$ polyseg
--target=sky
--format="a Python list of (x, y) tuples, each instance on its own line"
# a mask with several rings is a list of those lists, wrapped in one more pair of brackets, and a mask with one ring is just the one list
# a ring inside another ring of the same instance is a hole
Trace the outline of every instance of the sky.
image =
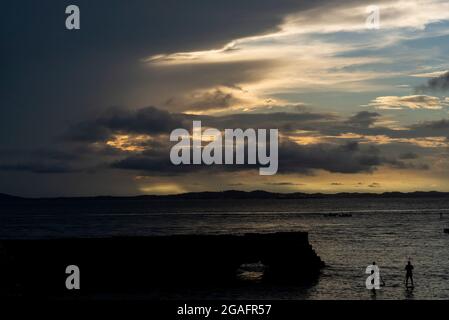
[[(278, 192), (324, 192), (449, 191), (449, 2), (436, 0), (394, 1), (352, 1), (246, 0), (234, 1), (200, 0), (179, 1), (167, 0), (134, 1), (102, 0), (40, 1), (20, 0), (2, 2), (0, 25), (2, 49), (0, 98), (0, 193), (37, 197), (62, 196), (168, 194), (196, 191), (263, 190)], [(262, 177), (254, 166), (174, 166), (170, 161), (170, 132), (177, 128), (192, 129), (192, 120), (201, 120), (204, 127), (220, 129), (233, 128), (279, 129), (279, 169), (276, 175)], [(67, 30), (65, 8), (73, 3), (80, 8), (80, 30)], [(379, 29), (366, 28), (370, 4), (379, 7)]]

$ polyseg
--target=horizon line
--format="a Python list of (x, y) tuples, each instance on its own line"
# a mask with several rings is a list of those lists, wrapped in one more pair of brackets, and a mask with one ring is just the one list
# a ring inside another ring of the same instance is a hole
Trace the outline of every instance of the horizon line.
[(449, 191), (439, 191), (435, 190), (427, 191), (418, 190), (412, 191), (395, 191), (373, 192), (353, 192), (349, 191), (345, 192), (303, 192), (299, 191), (289, 192), (277, 192), (260, 189), (249, 190), (225, 189), (227, 190), (215, 191), (195, 191), (179, 193), (157, 194), (146, 194), (124, 195), (107, 195), (103, 194), (93, 195), (74, 195), (36, 196), (21, 196), (13, 194), (0, 192), (0, 197), (7, 197), (23, 199), (59, 199), (90, 198), (127, 198), (150, 197), (179, 197), (197, 194), (214, 194), (231, 193), (231, 192), (247, 194), (256, 193), (265, 193), (275, 195), (287, 196), (292, 195), (299, 194), (307, 196), (314, 196), (318, 195), (325, 196), (350, 195), (362, 195), (379, 196), (393, 194), (398, 194), (407, 195), (419, 193), (420, 194), (445, 194), (449, 195)]

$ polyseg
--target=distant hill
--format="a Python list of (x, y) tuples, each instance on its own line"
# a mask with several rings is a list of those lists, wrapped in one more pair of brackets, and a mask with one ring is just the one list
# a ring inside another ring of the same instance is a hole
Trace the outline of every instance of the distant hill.
[(19, 197), (6, 194), (4, 194), (0, 193), (0, 201), (4, 201), (19, 200), (24, 198)]
[(0, 203), (32, 202), (36, 201), (41, 202), (56, 201), (54, 202), (76, 201), (85, 202), (97, 201), (106, 202), (110, 201), (155, 200), (171, 200), (194, 199), (202, 199), (206, 200), (219, 199), (297, 199), (320, 198), (444, 198), (449, 197), (449, 192), (439, 192), (435, 191), (425, 192), (419, 191), (407, 193), (397, 192), (388, 192), (379, 194), (375, 193), (338, 193), (334, 194), (314, 193), (274, 193), (261, 190), (251, 191), (250, 192), (234, 190), (229, 190), (220, 192), (195, 192), (172, 195), (150, 195), (128, 196), (105, 196), (83, 197), (66, 197), (44, 198), (25, 198), (4, 194), (0, 194)]

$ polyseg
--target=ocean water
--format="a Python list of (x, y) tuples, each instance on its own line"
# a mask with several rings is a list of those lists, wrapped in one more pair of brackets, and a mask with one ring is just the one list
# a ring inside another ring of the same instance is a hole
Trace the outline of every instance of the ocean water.
[[(258, 299), (449, 299), (449, 235), (442, 230), (449, 227), (449, 199), (436, 198), (408, 199), (337, 199), (273, 200), (215, 200), (140, 202), (121, 202), (116, 204), (67, 206), (44, 205), (21, 207), (5, 207), (0, 214), (0, 238), (106, 237), (111, 236), (133, 236), (179, 234), (211, 234), (290, 231), (309, 231), (309, 241), (317, 253), (327, 265), (316, 283), (306, 287), (285, 286), (272, 288), (255, 283), (239, 288), (217, 288), (212, 292), (199, 290), (169, 294), (167, 298), (193, 298)], [(365, 268), (375, 260), (386, 285), (374, 293), (365, 288)], [(405, 264), (409, 258), (414, 266), (415, 289), (407, 291), (404, 286)]]

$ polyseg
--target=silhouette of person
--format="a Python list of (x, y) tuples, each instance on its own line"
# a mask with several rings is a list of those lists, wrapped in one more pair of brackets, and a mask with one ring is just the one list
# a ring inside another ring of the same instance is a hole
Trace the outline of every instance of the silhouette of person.
[(409, 279), (411, 280), (411, 284), (412, 288), (414, 286), (413, 277), (413, 270), (414, 268), (410, 261), (411, 260), (409, 260), (405, 268), (406, 272), (406, 285), (408, 288), (408, 283)]

